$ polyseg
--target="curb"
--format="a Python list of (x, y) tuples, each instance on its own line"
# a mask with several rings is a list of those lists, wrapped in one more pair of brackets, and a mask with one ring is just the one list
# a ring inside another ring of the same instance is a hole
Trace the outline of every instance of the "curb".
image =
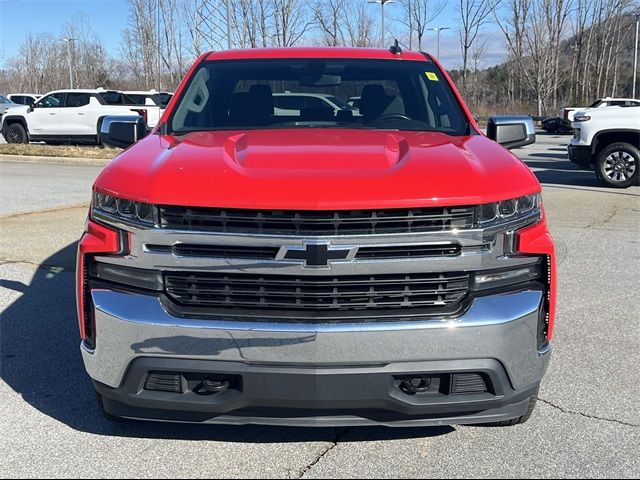
[(36, 163), (58, 164), (63, 165), (73, 165), (96, 166), (105, 166), (111, 159), (98, 159), (74, 157), (63, 157), (41, 156), (16, 155), (0, 154), (0, 162)]

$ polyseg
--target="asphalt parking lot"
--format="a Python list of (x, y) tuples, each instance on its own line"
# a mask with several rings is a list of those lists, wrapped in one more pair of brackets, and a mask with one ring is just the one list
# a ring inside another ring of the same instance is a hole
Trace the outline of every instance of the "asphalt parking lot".
[(97, 409), (79, 354), (73, 290), (75, 242), (82, 232), (91, 183), (99, 171), (98, 167), (58, 166), (0, 161), (0, 473), (4, 477), (278, 477), (283, 478), (346, 477), (590, 477), (624, 478), (640, 476), (640, 316), (637, 309), (640, 272), (640, 186), (618, 191), (601, 187), (593, 173), (575, 170), (566, 157), (567, 136), (539, 135), (537, 144), (515, 152), (534, 170), (544, 186), (543, 198), (559, 254), (559, 305), (554, 352), (534, 416), (527, 424), (510, 428), (452, 427), (405, 429), (371, 428), (318, 429), (212, 426), (132, 423), (115, 425), (103, 419)]

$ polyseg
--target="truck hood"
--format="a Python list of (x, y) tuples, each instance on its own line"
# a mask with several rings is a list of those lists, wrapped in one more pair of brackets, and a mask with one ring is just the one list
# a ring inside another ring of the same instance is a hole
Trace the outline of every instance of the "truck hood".
[(325, 210), (416, 207), (477, 204), (513, 198), (539, 191), (541, 186), (531, 171), (515, 156), (494, 142), (481, 135), (454, 137), (439, 133), (368, 130), (306, 129), (198, 132), (180, 136), (150, 135), (115, 158), (98, 177), (94, 188), (105, 193), (155, 204), (233, 208)]
[(30, 107), (25, 105), (18, 104), (12, 103), (7, 103), (5, 104), (0, 104), (0, 113), (8, 115), (13, 114), (26, 114)]

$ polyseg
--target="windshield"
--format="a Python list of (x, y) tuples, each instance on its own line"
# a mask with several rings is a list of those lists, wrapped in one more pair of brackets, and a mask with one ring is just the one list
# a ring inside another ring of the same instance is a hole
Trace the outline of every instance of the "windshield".
[[(436, 131), (454, 135), (469, 134), (469, 124), (445, 78), (433, 63), (425, 61), (338, 59), (269, 59), (271, 60), (208, 61), (193, 74), (169, 121), (168, 131), (175, 134), (207, 130), (261, 129), (270, 128), (346, 128)], [(346, 102), (353, 97), (359, 97), (358, 108), (350, 106)]]
[(2, 95), (0, 95), (0, 103), (13, 103), (8, 98)]

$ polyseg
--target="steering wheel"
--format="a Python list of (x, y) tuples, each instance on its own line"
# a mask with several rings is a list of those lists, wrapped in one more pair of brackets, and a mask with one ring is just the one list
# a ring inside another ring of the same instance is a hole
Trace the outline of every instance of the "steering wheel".
[(385, 121), (388, 120), (397, 119), (404, 120), (413, 121), (415, 120), (403, 114), (397, 113), (390, 113), (381, 116), (374, 120), (373, 122)]

